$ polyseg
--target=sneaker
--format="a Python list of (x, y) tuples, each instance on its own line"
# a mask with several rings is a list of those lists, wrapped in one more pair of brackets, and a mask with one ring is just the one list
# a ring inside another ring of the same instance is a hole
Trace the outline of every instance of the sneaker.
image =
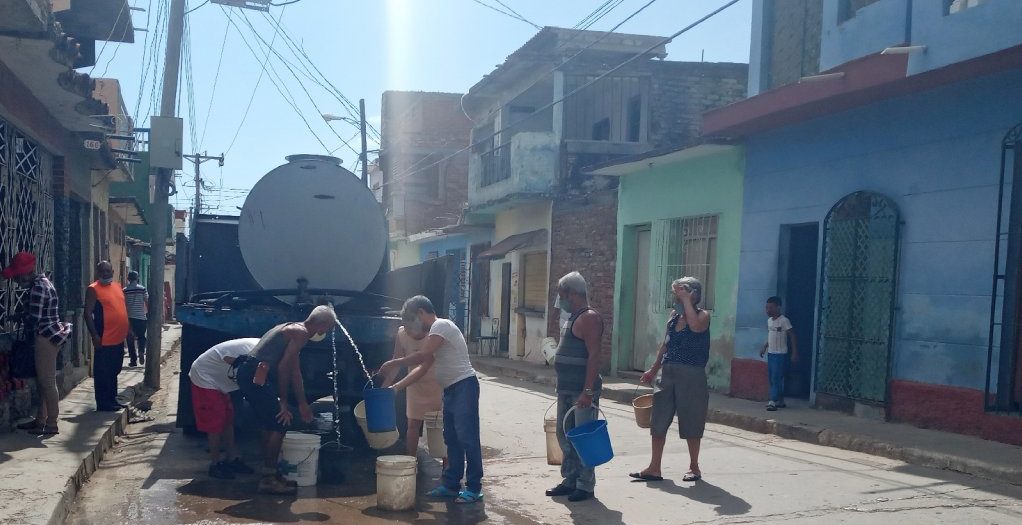
[(783, 401), (776, 404), (777, 408), (782, 409), (787, 408), (787, 405)]
[(281, 482), (276, 476), (266, 476), (259, 481), (258, 488), (258, 493), (278, 495), (291, 495), (297, 493), (297, 487), (293, 487)]
[(138, 360), (139, 365), (145, 365), (145, 359), (143, 355), (139, 355)]
[(138, 366), (136, 362), (129, 362), (129, 367), (136, 367)]
[(775, 411), (777, 410), (777, 406), (775, 402), (774, 401), (770, 401), (767, 405), (766, 410), (769, 411)]
[(275, 477), (279, 482), (284, 484), (289, 487), (296, 488), (298, 487), (297, 481), (288, 479), (280, 473), (276, 473)]
[(232, 469), (226, 462), (221, 461), (215, 464), (210, 465), (208, 473), (211, 478), (225, 480), (230, 480), (236, 478)]
[(18, 424), (16, 428), (20, 430), (26, 430), (33, 431), (42, 428), (45, 424), (35, 419), (33, 419), (26, 422)]
[(241, 458), (237, 458), (225, 463), (233, 472), (237, 474), (248, 475), (254, 474), (255, 470), (251, 467), (247, 465), (243, 462)]
[(585, 501), (594, 497), (594, 493), (579, 489), (573, 492), (568, 498), (568, 502), (578, 502)]

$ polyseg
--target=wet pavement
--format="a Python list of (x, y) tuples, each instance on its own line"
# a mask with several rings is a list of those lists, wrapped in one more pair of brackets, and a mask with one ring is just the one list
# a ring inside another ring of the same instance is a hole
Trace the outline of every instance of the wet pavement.
[[(688, 484), (679, 481), (688, 463), (684, 443), (671, 436), (665, 461), (664, 483), (630, 483), (626, 473), (641, 469), (648, 458), (648, 435), (634, 424), (629, 406), (604, 402), (617, 457), (598, 471), (597, 500), (576, 504), (543, 496), (543, 491), (559, 483), (556, 467), (546, 465), (542, 415), (553, 399), (548, 387), (484, 378), (481, 405), (486, 476), (484, 480), (485, 503), (465, 506), (424, 498), (423, 493), (436, 485), (441, 466), (420, 451), (419, 499), (415, 511), (398, 513), (377, 510), (372, 458), (349, 458), (347, 480), (341, 485), (303, 488), (295, 498), (256, 495), (256, 476), (230, 481), (211, 480), (206, 476), (205, 439), (185, 436), (173, 424), (178, 379), (168, 367), (164, 381), (168, 387), (153, 398), (155, 422), (133, 425), (86, 485), (68, 522), (73, 525), (180, 524), (213, 525), (264, 523), (383, 524), (391, 523), (436, 524), (556, 524), (808, 523), (1022, 523), (1022, 488), (949, 472), (911, 466), (896, 461), (712, 425), (708, 426), (702, 463), (706, 481)], [(253, 439), (244, 444), (251, 465), (258, 463)]]

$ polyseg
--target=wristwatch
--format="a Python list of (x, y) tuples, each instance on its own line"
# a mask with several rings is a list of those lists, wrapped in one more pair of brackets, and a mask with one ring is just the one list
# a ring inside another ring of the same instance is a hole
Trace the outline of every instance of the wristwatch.
[(593, 396), (595, 395), (595, 391), (591, 388), (587, 388), (583, 390), (583, 394), (586, 395)]

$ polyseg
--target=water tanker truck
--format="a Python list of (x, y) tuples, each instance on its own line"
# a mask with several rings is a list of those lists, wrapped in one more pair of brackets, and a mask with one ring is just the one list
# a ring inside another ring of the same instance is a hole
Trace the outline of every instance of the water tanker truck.
[[(362, 355), (366, 367), (373, 370), (389, 358), (400, 321), (398, 313), (402, 299), (424, 293), (437, 304), (445, 304), (444, 296), (451, 275), (451, 260), (442, 258), (412, 267), (388, 272), (387, 255), (388, 232), (382, 208), (366, 185), (331, 156), (293, 155), (258, 181), (247, 196), (239, 216), (198, 216), (185, 259), (193, 264), (184, 271), (195, 294), (176, 308), (176, 317), (182, 326), (181, 369), (177, 425), (194, 432), (188, 373), (193, 359), (215, 344), (235, 338), (259, 337), (278, 323), (303, 320), (317, 304), (331, 304)], [(322, 342), (310, 343), (299, 354), (307, 401), (336, 400), (342, 439), (356, 445), (361, 439), (349, 410), (360, 398), (367, 380), (361, 364), (346, 336), (338, 330)]]

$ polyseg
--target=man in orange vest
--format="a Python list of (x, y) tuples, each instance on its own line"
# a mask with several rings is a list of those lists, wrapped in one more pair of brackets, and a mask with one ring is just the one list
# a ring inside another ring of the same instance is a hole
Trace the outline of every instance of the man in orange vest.
[(125, 354), (125, 343), (129, 330), (129, 323), (124, 295), (121, 286), (113, 284), (113, 268), (110, 262), (102, 261), (97, 266), (96, 271), (98, 280), (90, 285), (86, 291), (85, 321), (94, 346), (94, 359), (93, 372), (97, 410), (103, 412), (114, 412), (126, 407), (117, 401), (117, 378), (122, 368)]

